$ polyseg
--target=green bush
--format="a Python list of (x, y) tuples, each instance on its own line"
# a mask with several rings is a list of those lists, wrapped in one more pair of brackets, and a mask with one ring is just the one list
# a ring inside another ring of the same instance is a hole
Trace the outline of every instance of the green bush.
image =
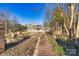
[(65, 40), (65, 42), (68, 38), (68, 36), (63, 35), (59, 35), (55, 37), (57, 37), (57, 39)]

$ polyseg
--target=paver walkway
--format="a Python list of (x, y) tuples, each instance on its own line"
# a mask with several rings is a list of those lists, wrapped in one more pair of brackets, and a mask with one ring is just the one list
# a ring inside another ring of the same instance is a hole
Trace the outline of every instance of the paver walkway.
[(52, 49), (51, 45), (48, 41), (47, 37), (44, 32), (40, 37), (39, 40), (41, 42), (36, 43), (38, 44), (39, 43), (38, 47), (35, 48), (39, 49), (35, 51), (37, 51), (37, 54), (35, 55), (40, 56), (52, 56), (53, 54), (52, 53)]

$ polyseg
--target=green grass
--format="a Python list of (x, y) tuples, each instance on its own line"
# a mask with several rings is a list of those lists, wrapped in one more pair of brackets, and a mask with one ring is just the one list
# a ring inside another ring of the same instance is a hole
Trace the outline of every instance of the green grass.
[[(62, 46), (59, 46), (55, 40), (56, 39), (52, 39), (54, 38), (50, 35), (48, 35), (48, 40), (49, 42), (52, 46), (52, 53), (54, 53), (54, 55), (59, 56), (60, 56), (64, 55), (64, 51)], [(62, 38), (64, 37), (59, 37)]]
[(57, 44), (54, 48), (54, 50), (55, 54), (60, 56), (64, 55), (64, 52), (62, 47), (58, 45)]

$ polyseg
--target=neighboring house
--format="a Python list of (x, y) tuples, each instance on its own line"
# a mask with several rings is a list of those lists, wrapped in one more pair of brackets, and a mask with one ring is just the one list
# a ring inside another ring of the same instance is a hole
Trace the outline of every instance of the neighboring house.
[(29, 24), (27, 24), (27, 31), (32, 32), (38, 32), (38, 27), (40, 30), (41, 26), (41, 25)]

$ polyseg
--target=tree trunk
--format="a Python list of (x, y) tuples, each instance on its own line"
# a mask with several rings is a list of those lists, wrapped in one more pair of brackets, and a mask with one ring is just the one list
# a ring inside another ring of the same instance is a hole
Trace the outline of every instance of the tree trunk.
[(67, 35), (69, 35), (69, 31), (66, 24), (66, 18), (65, 18), (63, 13), (61, 13), (61, 16), (64, 20), (64, 24), (63, 24), (66, 31)]
[(64, 22), (64, 27), (67, 33), (68, 36), (69, 34), (69, 32), (67, 28), (65, 23)]
[(70, 28), (71, 30), (73, 21), (74, 13), (74, 6), (75, 8), (74, 4), (71, 3), (71, 7), (70, 5), (71, 9), (70, 7), (71, 11), (71, 17), (70, 24)]
[(78, 17), (77, 27), (76, 38), (79, 38), (79, 15)]
[[(74, 35), (76, 38), (76, 31), (77, 29), (76, 24), (76, 20), (75, 18), (74, 20)], [(76, 18), (76, 16), (74, 17)]]
[(74, 10), (75, 6), (72, 2), (70, 6), (71, 14), (70, 25), (69, 32), (69, 36), (71, 40), (72, 34), (72, 27), (74, 15)]

